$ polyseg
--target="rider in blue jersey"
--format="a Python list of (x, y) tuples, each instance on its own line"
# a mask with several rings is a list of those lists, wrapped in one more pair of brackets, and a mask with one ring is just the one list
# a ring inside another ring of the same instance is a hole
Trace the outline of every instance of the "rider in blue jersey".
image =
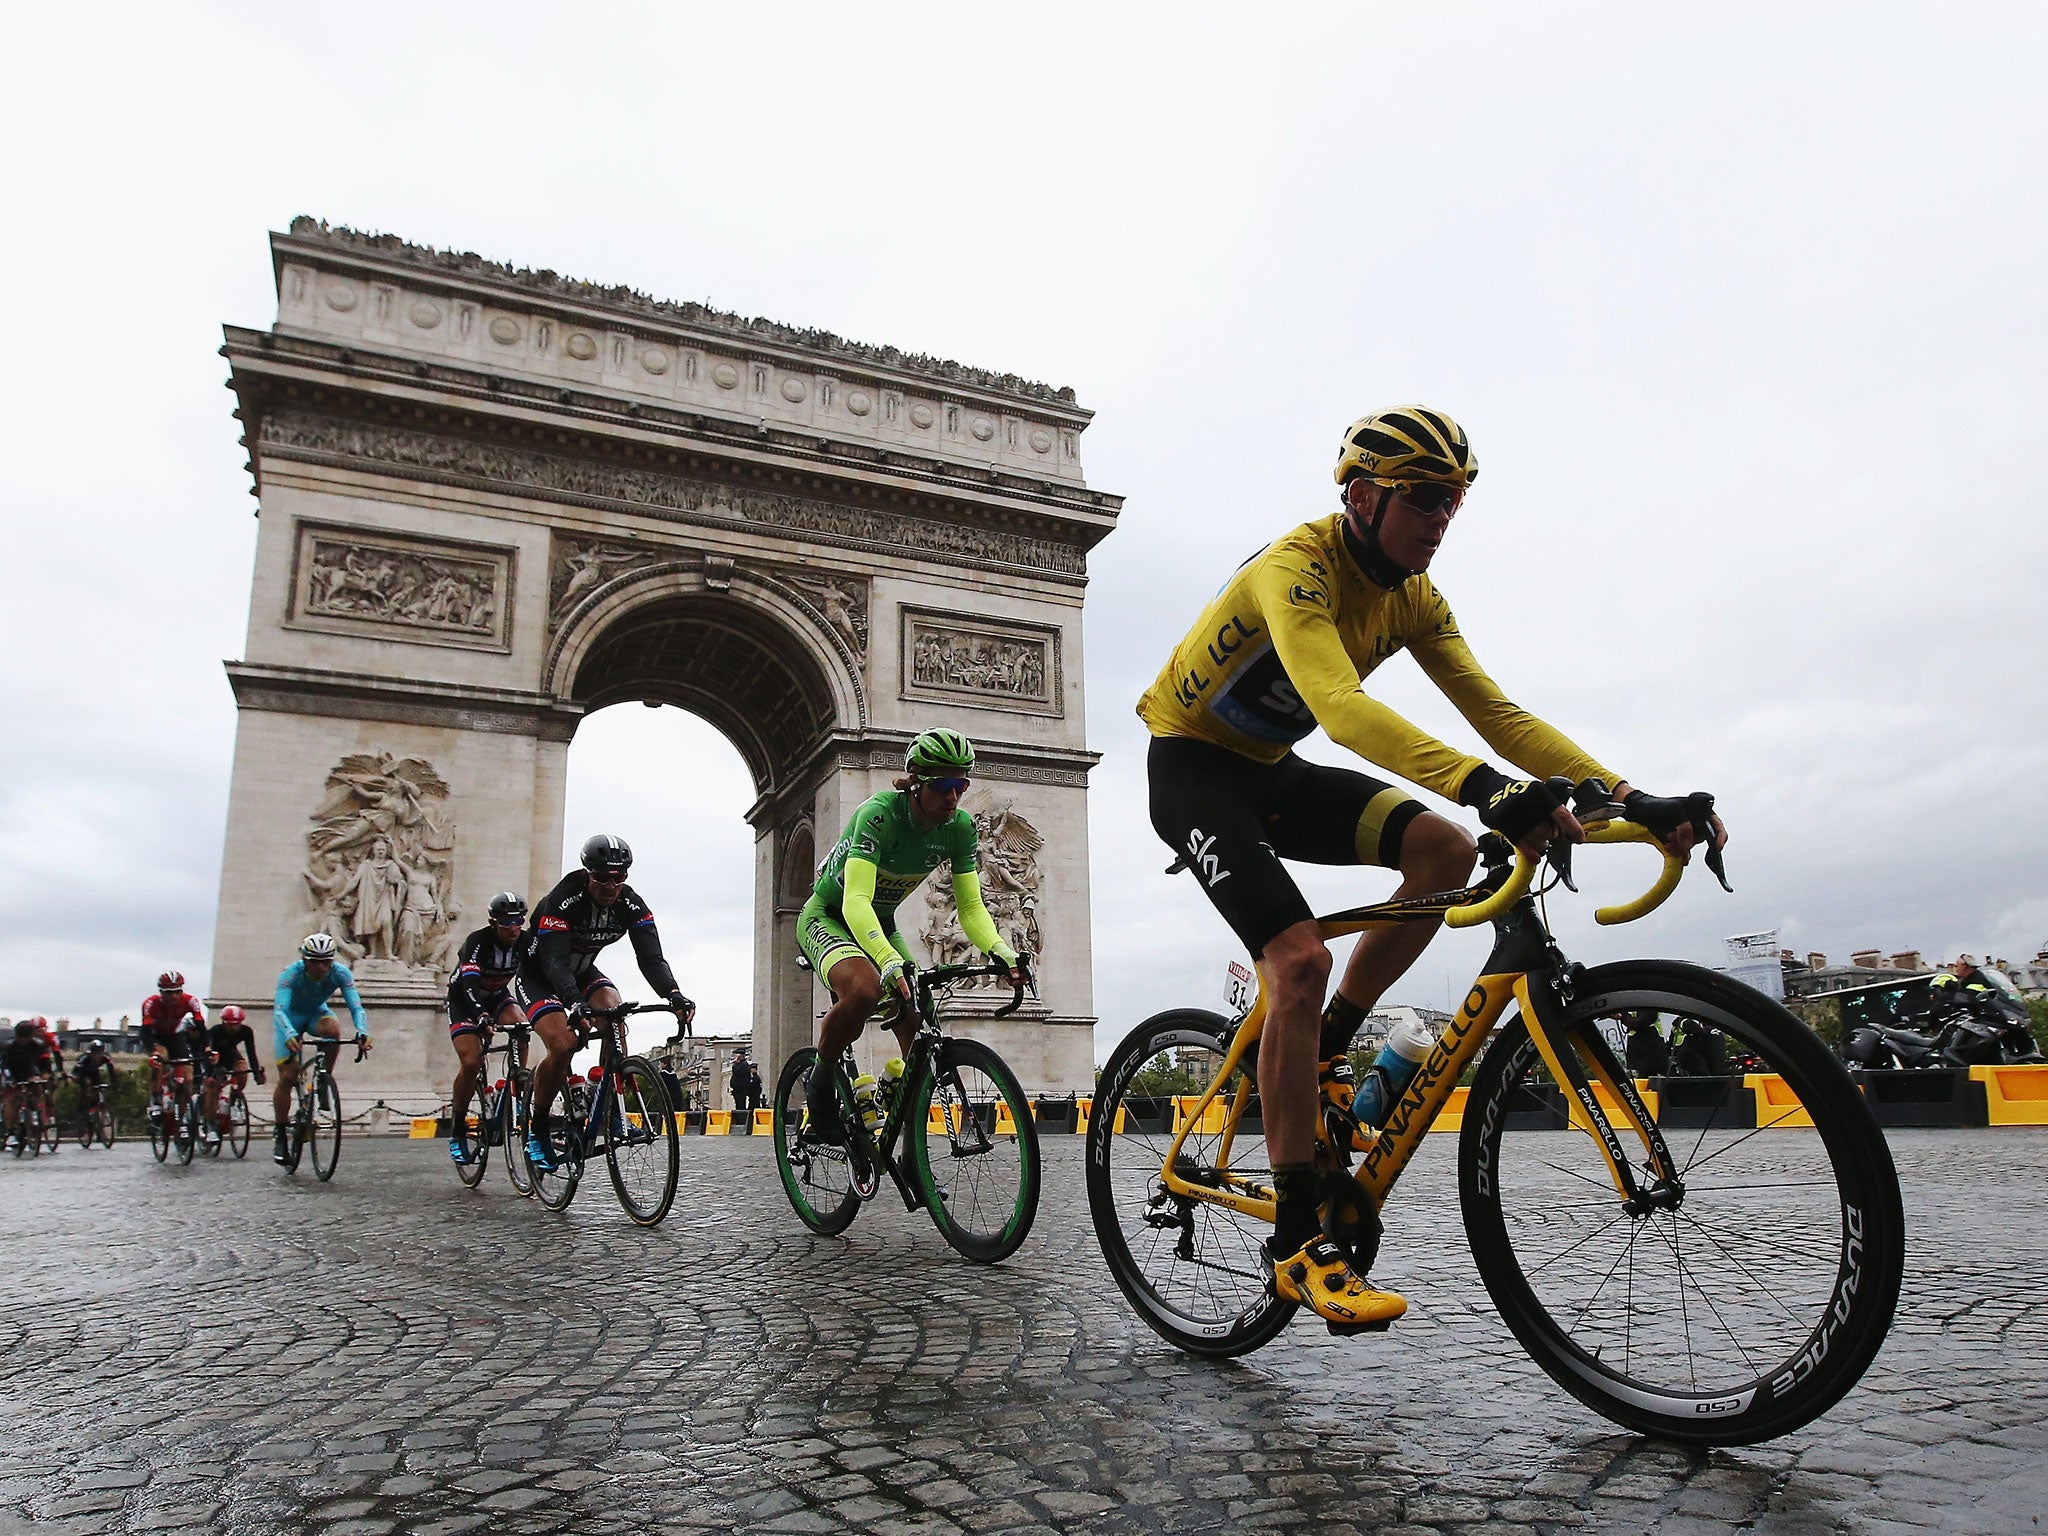
[[(350, 970), (338, 960), (335, 940), (324, 932), (307, 936), (300, 949), (300, 958), (280, 974), (274, 1003), (273, 1029), (279, 1080), (273, 1096), (274, 1122), (273, 1160), (282, 1165), (287, 1164), (286, 1130), (291, 1110), (291, 1092), (298, 1079), (300, 1067), (298, 1049), (300, 1035), (308, 1033), (338, 1042), (341, 1036), (340, 1023), (328, 1009), (333, 995), (340, 992), (351, 1016), (362, 1052), (372, 1048), (366, 1019)], [(337, 1047), (325, 1047), (330, 1072), (333, 1068)]]

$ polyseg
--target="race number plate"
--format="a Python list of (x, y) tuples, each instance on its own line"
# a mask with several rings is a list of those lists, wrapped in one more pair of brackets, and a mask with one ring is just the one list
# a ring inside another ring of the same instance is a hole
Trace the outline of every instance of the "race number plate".
[(1229, 963), (1226, 975), (1226, 993), (1225, 998), (1226, 1012), (1233, 1018), (1241, 1017), (1249, 1012), (1255, 995), (1255, 980), (1253, 971), (1241, 963), (1233, 960)]

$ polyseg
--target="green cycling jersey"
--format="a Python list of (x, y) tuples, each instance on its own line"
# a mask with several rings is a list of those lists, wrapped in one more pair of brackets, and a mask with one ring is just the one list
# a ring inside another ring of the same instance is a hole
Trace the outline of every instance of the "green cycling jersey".
[(944, 822), (929, 828), (918, 825), (908, 792), (891, 789), (871, 797), (856, 810), (839, 842), (821, 865), (812, 897), (798, 926), (803, 934), (818, 928), (817, 941), (804, 944), (815, 965), (825, 961), (821, 976), (842, 956), (830, 941), (844, 933), (891, 981), (909, 957), (894, 934), (896, 909), (942, 862), (949, 865), (963, 934), (979, 949), (1012, 964), (1017, 954), (1003, 941), (983, 902), (978, 875), (976, 827), (969, 812), (958, 809)]

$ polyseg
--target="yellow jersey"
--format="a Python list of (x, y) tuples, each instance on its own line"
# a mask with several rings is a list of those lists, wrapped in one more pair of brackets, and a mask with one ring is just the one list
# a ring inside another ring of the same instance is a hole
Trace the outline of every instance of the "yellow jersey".
[(1240, 567), (1210, 604), (1136, 707), (1153, 736), (1196, 738), (1272, 764), (1320, 725), (1337, 744), (1415, 784), (1451, 799), (1482, 759), (1453, 750), (1364, 693), (1359, 684), (1381, 663), (1405, 648), (1496, 753), (1533, 777), (1616, 777), (1565, 736), (1513, 704), (1477, 663), (1442, 595), (1426, 575), (1415, 575), (1390, 592), (1369, 581), (1343, 547), (1342, 513), (1297, 527)]

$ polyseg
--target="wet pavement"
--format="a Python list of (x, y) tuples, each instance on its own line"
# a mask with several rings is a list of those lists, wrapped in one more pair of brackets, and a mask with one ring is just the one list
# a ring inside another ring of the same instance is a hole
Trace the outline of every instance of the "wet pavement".
[(955, 1258), (922, 1215), (878, 1202), (839, 1240), (809, 1236), (783, 1202), (767, 1138), (686, 1139), (676, 1211), (654, 1231), (627, 1223), (599, 1169), (561, 1216), (515, 1197), (496, 1166), (478, 1193), (457, 1185), (441, 1143), (348, 1140), (334, 1183), (284, 1176), (264, 1159), (163, 1168), (141, 1144), (0, 1163), (0, 1532), (230, 1531), (327, 1533), (814, 1532), (1487, 1531), (2036, 1532), (2048, 1514), (2048, 1204), (2040, 1193), (2048, 1130), (1894, 1131), (1912, 1244), (1898, 1323), (1864, 1383), (1818, 1423), (1767, 1446), (1709, 1453), (1643, 1440), (1590, 1415), (1528, 1361), (1491, 1309), (1461, 1238), (1449, 1136), (1434, 1137), (1400, 1188), (1377, 1278), (1409, 1295), (1413, 1310), (1390, 1334), (1340, 1342), (1301, 1320), (1265, 1351), (1233, 1363), (1203, 1363), (1170, 1350), (1127, 1310), (1097, 1255), (1086, 1212), (1079, 1138), (1049, 1137), (1045, 1195), (1033, 1237), (1008, 1264), (984, 1270)]

